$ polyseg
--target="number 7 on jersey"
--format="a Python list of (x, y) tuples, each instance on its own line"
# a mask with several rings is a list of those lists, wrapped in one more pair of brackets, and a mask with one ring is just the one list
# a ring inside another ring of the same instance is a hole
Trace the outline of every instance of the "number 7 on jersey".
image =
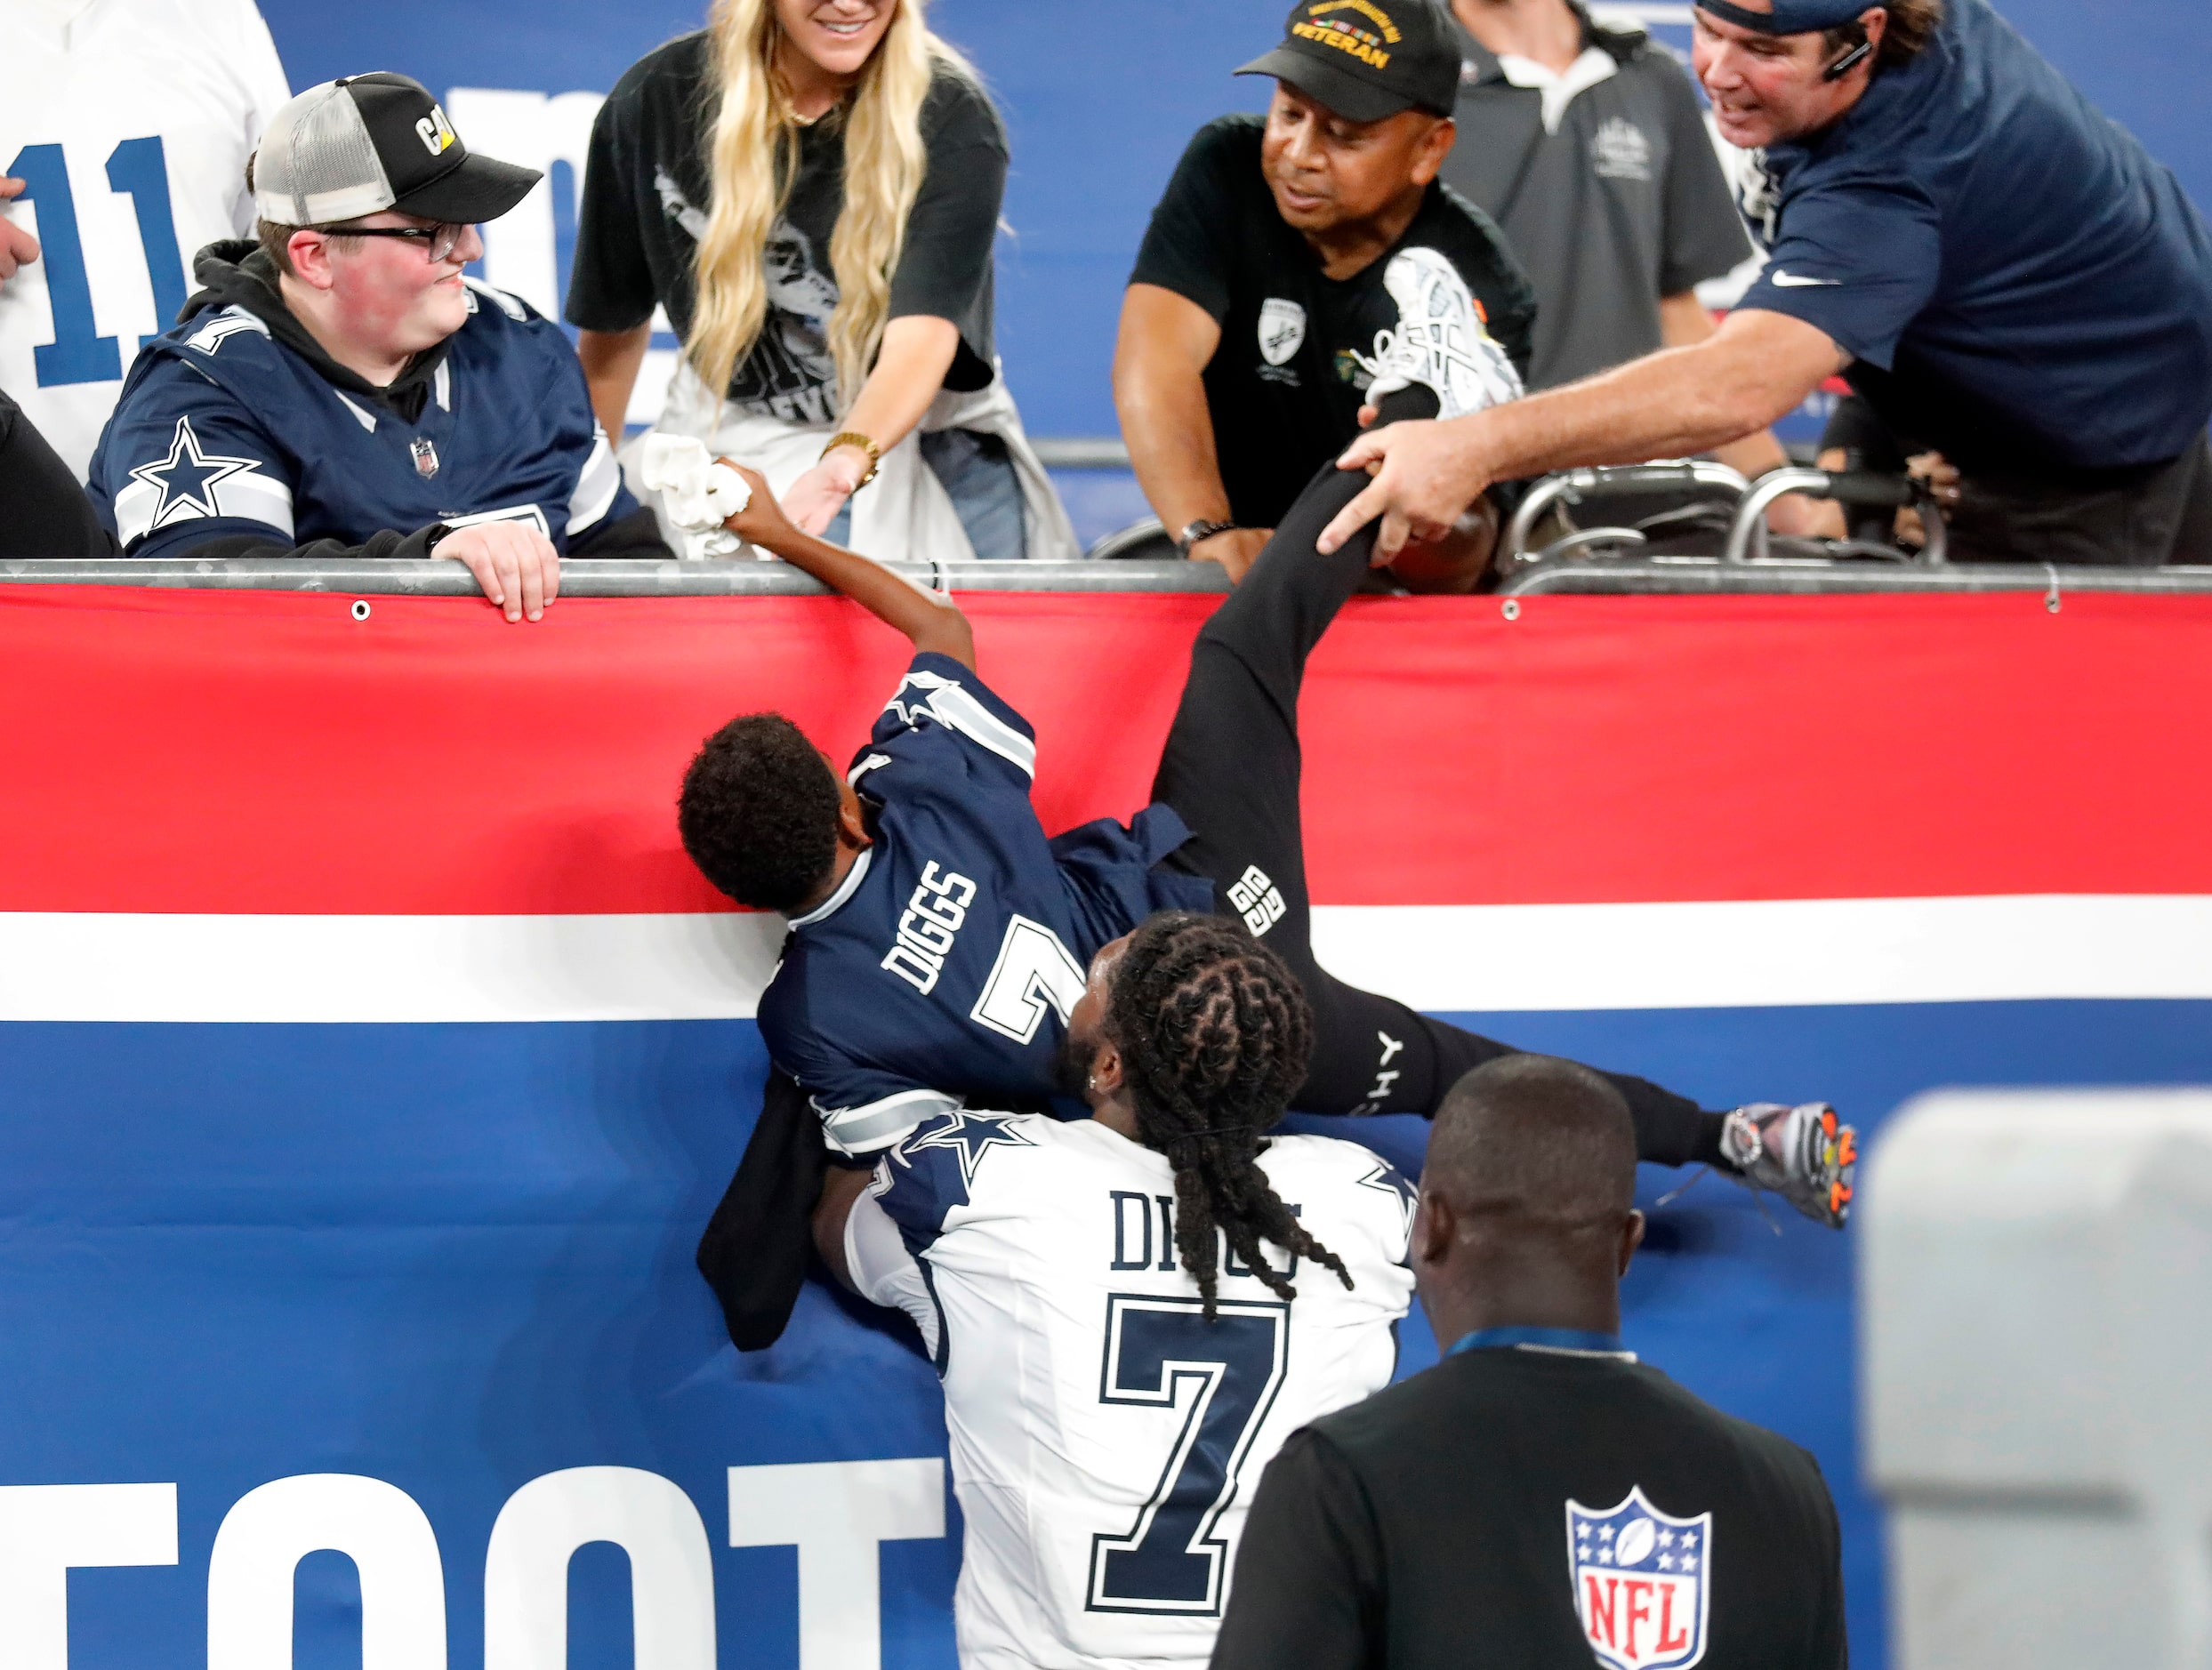
[(1240, 1469), (1286, 1375), (1289, 1311), (1285, 1303), (1220, 1300), (1210, 1323), (1198, 1297), (1114, 1296), (1109, 1301), (1100, 1398), (1103, 1403), (1183, 1409), (1183, 1418), (1157, 1482), (1128, 1532), (1094, 1537), (1087, 1606), (1094, 1611), (1216, 1615), (1225, 1590), (1227, 1546), (1215, 1529), (1236, 1496)]
[(970, 1012), (970, 1018), (988, 1029), (1026, 1045), (1034, 1039), (1049, 1006), (1065, 1024), (1085, 990), (1086, 976), (1058, 936), (1045, 926), (1017, 913), (1009, 921), (992, 971)]

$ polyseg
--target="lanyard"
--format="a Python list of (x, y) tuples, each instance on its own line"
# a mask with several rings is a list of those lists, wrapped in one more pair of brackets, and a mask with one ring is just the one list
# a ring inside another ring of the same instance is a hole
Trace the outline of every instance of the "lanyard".
[(1466, 1335), (1450, 1347), (1447, 1356), (1476, 1350), (1527, 1346), (1543, 1349), (1619, 1356), (1629, 1356), (1618, 1334), (1557, 1328), (1511, 1326), (1481, 1329)]

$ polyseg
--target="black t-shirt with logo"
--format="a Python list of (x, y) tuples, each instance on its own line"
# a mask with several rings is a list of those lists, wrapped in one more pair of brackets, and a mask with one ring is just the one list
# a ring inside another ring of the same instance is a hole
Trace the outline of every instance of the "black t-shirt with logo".
[(1463, 1670), (1464, 1666), (1701, 1666), (1702, 1670), (1842, 1670), (1847, 1661), (1838, 1529), (1832, 1501), (1814, 1458), (1779, 1435), (1718, 1412), (1654, 1370), (1623, 1355), (1517, 1347), (1468, 1350), (1292, 1435), (1262, 1475), (1242, 1538), (1212, 1670)]
[[(711, 206), (711, 140), (717, 103), (708, 76), (710, 37), (698, 32), (657, 48), (625, 72), (599, 112), (591, 140), (566, 317), (581, 327), (615, 333), (636, 328), (663, 305), (679, 338), (688, 335), (694, 307), (693, 258)], [(985, 388), (993, 381), (993, 252), (1009, 157), (1003, 127), (986, 94), (969, 76), (940, 64), (920, 116), (928, 167), (892, 278), (889, 318), (928, 315), (953, 322), (961, 341), (945, 386), (958, 392)], [(826, 422), (836, 417), (835, 371), (828, 343), (828, 324), (840, 293), (831, 264), (830, 242), (843, 205), (844, 111), (838, 110), (800, 132), (797, 173), (767, 245), (768, 315), (758, 341), (733, 373), (728, 397), (739, 406), (797, 422)]]
[(1154, 214), (1130, 279), (1185, 295), (1221, 324), (1222, 341), (1203, 374), (1220, 470), (1236, 523), (1273, 527), (1321, 465), (1354, 438), (1379, 334), (1397, 326), (1397, 309), (1382, 280), (1391, 257), (1409, 246), (1432, 247), (1452, 261), (1482, 309), (1488, 330), (1526, 376), (1536, 305), (1527, 279), (1488, 217), (1439, 182), (1431, 185), (1415, 218), (1393, 247), (1349, 278), (1330, 279), (1305, 237), (1282, 219), (1261, 173), (1262, 118), (1235, 114), (1207, 124), (1191, 141)]

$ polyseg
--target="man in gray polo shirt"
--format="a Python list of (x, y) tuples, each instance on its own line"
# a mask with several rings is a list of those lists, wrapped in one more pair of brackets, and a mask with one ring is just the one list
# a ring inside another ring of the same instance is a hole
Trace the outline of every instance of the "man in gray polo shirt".
[[(1640, 31), (1600, 26), (1573, 0), (1452, 0), (1465, 60), (1455, 116), (1459, 134), (1442, 177), (1497, 221), (1530, 277), (1539, 300), (1530, 389), (1556, 387), (1667, 347), (1703, 341), (1715, 328), (1693, 286), (1727, 273), (1751, 256), (1751, 245), (1687, 77), (1670, 54)], [(1762, 432), (1717, 450), (1721, 459), (1750, 476), (1787, 462), (1770, 433)]]

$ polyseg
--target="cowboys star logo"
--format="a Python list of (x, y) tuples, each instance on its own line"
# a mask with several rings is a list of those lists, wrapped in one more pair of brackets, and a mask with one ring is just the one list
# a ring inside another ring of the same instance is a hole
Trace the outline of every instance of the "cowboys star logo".
[(165, 459), (132, 469), (132, 478), (155, 489), (160, 496), (149, 525), (155, 530), (177, 521), (221, 516), (214, 489), (229, 478), (254, 470), (259, 461), (250, 458), (237, 458), (205, 454), (188, 417), (180, 417), (173, 430), (172, 447)]
[(958, 1110), (935, 1129), (905, 1144), (898, 1156), (910, 1165), (912, 1154), (929, 1149), (950, 1150), (955, 1154), (965, 1183), (972, 1187), (977, 1168), (985, 1154), (993, 1146), (1035, 1147), (1034, 1142), (1010, 1126), (1013, 1116), (971, 1112)]

